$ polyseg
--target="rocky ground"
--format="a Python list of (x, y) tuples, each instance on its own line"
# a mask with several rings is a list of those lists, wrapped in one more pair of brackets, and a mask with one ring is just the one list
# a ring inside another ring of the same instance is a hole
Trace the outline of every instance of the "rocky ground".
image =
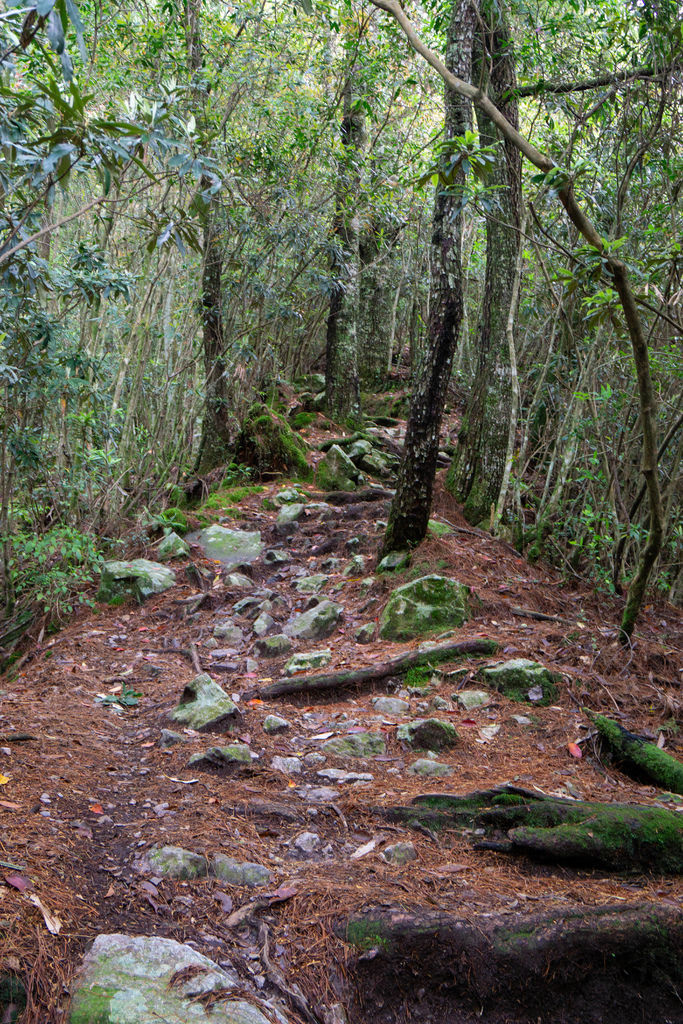
[[(609, 762), (587, 710), (602, 713), (679, 757), (682, 616), (666, 605), (647, 608), (630, 651), (617, 641), (618, 604), (521, 557), (509, 545), (467, 525), (439, 483), (432, 532), (408, 564), (393, 572), (377, 572), (375, 552), (388, 506), (384, 465), (370, 462), (355, 498), (326, 494), (317, 483), (288, 486), (282, 479), (224, 509), (215, 500), (210, 515), (218, 525), (248, 536), (189, 534), (190, 545), (143, 582), (143, 602), (100, 603), (37, 648), (2, 684), (0, 975), (0, 1019), (8, 1020), (26, 988), (25, 1024), (172, 1021), (342, 1023), (368, 1021), (683, 1021), (680, 993), (681, 799), (642, 777), (637, 781)], [(521, 801), (539, 793), (577, 802), (627, 803), (662, 810), (674, 821), (672, 862), (638, 862), (637, 873), (571, 857), (538, 857), (474, 817), (449, 822), (397, 812), (424, 794), (466, 794), (508, 784)], [(355, 683), (274, 696), (272, 684), (342, 670), (373, 668), (434, 642), (495, 641), (496, 652), (456, 658)], [(521, 658), (541, 666), (509, 688), (487, 667)], [(414, 594), (414, 582), (427, 576), (445, 580), (446, 594)], [(99, 597), (123, 592), (130, 583), (114, 566)], [(565, 941), (571, 914), (587, 929), (573, 946)], [(520, 954), (519, 937), (543, 936)], [(517, 935), (514, 957), (506, 944), (508, 931)], [(159, 559), (158, 544), (144, 554)]]

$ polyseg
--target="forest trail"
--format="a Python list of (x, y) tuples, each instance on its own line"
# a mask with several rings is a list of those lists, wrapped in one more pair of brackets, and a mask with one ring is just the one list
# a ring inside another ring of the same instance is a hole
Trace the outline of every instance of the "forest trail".
[[(154, 934), (187, 943), (237, 975), (241, 994), (274, 1020), (277, 1007), (291, 1020), (340, 1024), (344, 1020), (402, 1020), (397, 1007), (417, 1020), (517, 1022), (536, 1019), (520, 1000), (518, 1011), (493, 999), (483, 1014), (472, 991), (450, 1012), (436, 1007), (443, 982), (438, 963), (419, 985), (403, 963), (405, 988), (394, 1007), (391, 990), (402, 974), (382, 976), (382, 944), (361, 954), (340, 937), (339, 923), (371, 907), (448, 914), (473, 923), (588, 908), (655, 904), (663, 910), (680, 908), (680, 879), (674, 875), (629, 874), (548, 864), (494, 850), (475, 849), (470, 835), (407, 825), (381, 813), (426, 793), (468, 793), (507, 783), (564, 798), (663, 806), (661, 789), (629, 778), (604, 761), (583, 708), (604, 713), (638, 734), (664, 738), (667, 750), (680, 758), (681, 743), (670, 723), (679, 715), (683, 619), (671, 607), (649, 607), (642, 616), (632, 651), (617, 643), (617, 602), (568, 582), (548, 566), (529, 564), (507, 544), (468, 527), (439, 482), (433, 516), (452, 530), (426, 540), (403, 572), (377, 575), (373, 563), (387, 500), (328, 505), (313, 484), (297, 485), (307, 498), (303, 513), (287, 534), (278, 527), (274, 498), (287, 483), (280, 480), (241, 502), (238, 516), (217, 506), (212, 513), (228, 527), (260, 532), (265, 551), (282, 550), (288, 560), (250, 562), (248, 586), (236, 587), (225, 569), (192, 546), (190, 557), (173, 561), (177, 585), (139, 606), (97, 606), (36, 648), (17, 674), (2, 681), (1, 855), (3, 870), (0, 963), (28, 983), (27, 1024), (65, 1022), (69, 993), (87, 944), (100, 933)], [(280, 678), (292, 653), (330, 649), (325, 671), (376, 665), (417, 647), (419, 641), (358, 643), (355, 630), (375, 623), (393, 587), (428, 572), (452, 577), (472, 588), (479, 601), (469, 622), (451, 632), (451, 640), (492, 639), (500, 653), (439, 664), (425, 684), (390, 676), (370, 686), (303, 698), (258, 696), (262, 687)], [(538, 660), (560, 676), (556, 697), (547, 707), (515, 702), (489, 688), (483, 705), (465, 708), (459, 700), (463, 690), (487, 690), (475, 676), (480, 667), (504, 657)], [(257, 606), (233, 607), (247, 595), (268, 601), (273, 633), (316, 599), (340, 603), (343, 617), (332, 633), (320, 640), (293, 639), (292, 651), (267, 659), (253, 630)], [(167, 717), (200, 667), (236, 702), (241, 717), (231, 735), (182, 730)], [(165, 877), (144, 859), (155, 846), (176, 846), (210, 860), (218, 854), (267, 868), (270, 877), (259, 888), (233, 884), (205, 873), (190, 880)], [(431, 716), (453, 724), (459, 742), (437, 753), (448, 774), (438, 778), (410, 771), (422, 755), (396, 736), (400, 724)], [(624, 1020), (620, 997), (606, 985), (572, 989), (572, 1008), (545, 1009), (542, 1020)], [(247, 763), (187, 766), (191, 756), (226, 741), (249, 747)], [(348, 758), (323, 749), (330, 740), (365, 735), (368, 730), (382, 740), (382, 752)], [(660, 1008), (651, 993), (632, 1020), (683, 1020), (683, 1006), (662, 986)], [(320, 575), (313, 597), (296, 589), (297, 581)], [(216, 644), (213, 630), (227, 620), (238, 628)], [(267, 715), (286, 720), (280, 731), (264, 732)], [(138, 695), (127, 708), (114, 701), (132, 691)], [(161, 729), (177, 730), (179, 737), (161, 739)]]

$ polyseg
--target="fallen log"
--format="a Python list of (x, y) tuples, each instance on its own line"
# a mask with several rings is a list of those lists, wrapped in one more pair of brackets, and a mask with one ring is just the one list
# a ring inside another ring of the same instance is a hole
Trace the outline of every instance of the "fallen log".
[(356, 669), (341, 670), (325, 674), (284, 678), (259, 689), (258, 694), (261, 699), (285, 695), (317, 693), (332, 690), (336, 691), (351, 686), (358, 686), (377, 681), (392, 675), (403, 674), (411, 668), (422, 665), (434, 664), (464, 656), (490, 655), (496, 652), (498, 646), (495, 641), (476, 639), (442, 644), (423, 651), (412, 651), (383, 663)]
[(354, 1018), (399, 1024), (407, 1020), (456, 1021), (480, 1018), (517, 1021), (616, 1023), (631, 1020), (680, 1020), (679, 990), (683, 977), (683, 914), (678, 907), (648, 903), (592, 907), (577, 906), (534, 915), (480, 915), (467, 919), (428, 908), (371, 907), (334, 926), (337, 936), (356, 948), (358, 955), (346, 968), (353, 971), (359, 1005)]
[(604, 716), (597, 714), (590, 714), (591, 719), (596, 726), (600, 736), (608, 748), (615, 764), (627, 774), (639, 781), (646, 781), (654, 783), (670, 792), (683, 794), (683, 764), (641, 736), (629, 732), (618, 723)]
[(415, 798), (409, 806), (377, 809), (380, 815), (391, 821), (428, 828), (435, 833), (449, 828), (458, 831), (484, 830), (485, 838), (474, 842), (474, 848), (532, 857), (551, 862), (629, 872), (653, 872), (665, 874), (683, 873), (683, 816), (665, 808), (621, 803), (603, 803), (562, 799), (509, 786), (503, 786), (462, 796), (447, 794), (425, 794)]
[(358, 502), (372, 502), (384, 500), (390, 500), (394, 495), (394, 491), (383, 488), (379, 486), (373, 486), (353, 491), (334, 491), (308, 494), (312, 500), (324, 502), (335, 505), (339, 505), (350, 504)]

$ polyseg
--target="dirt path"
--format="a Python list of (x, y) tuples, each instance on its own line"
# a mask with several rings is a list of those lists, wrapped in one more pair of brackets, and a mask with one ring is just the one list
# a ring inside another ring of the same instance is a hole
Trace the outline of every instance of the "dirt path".
[[(681, 619), (668, 607), (647, 610), (633, 651), (626, 656), (616, 642), (617, 611), (610, 601), (564, 583), (555, 572), (528, 564), (506, 545), (467, 530), (449, 496), (439, 491), (435, 512), (460, 530), (423, 544), (406, 576), (363, 582), (373, 568), (382, 503), (310, 508), (289, 538), (275, 534), (276, 511), (263, 506), (282, 485), (247, 500), (241, 517), (225, 524), (260, 530), (267, 547), (286, 550), (292, 561), (272, 566), (260, 559), (251, 566), (254, 588), (271, 594), (275, 621), (282, 624), (309, 599), (295, 590), (296, 579), (320, 573), (327, 578), (318, 597), (335, 599), (345, 608), (340, 628), (323, 641), (297, 641), (293, 650), (331, 649), (330, 669), (384, 662), (417, 644), (356, 643), (353, 629), (376, 619), (392, 586), (413, 575), (436, 571), (471, 585), (482, 603), (455, 638), (492, 638), (506, 657), (531, 657), (563, 675), (557, 705), (529, 708), (492, 693), (487, 705), (466, 712), (453, 697), (470, 683), (481, 660), (441, 666), (428, 691), (404, 693), (412, 719), (434, 713), (456, 725), (461, 742), (438, 755), (454, 772), (447, 779), (424, 778), (408, 772), (416, 756), (395, 737), (402, 717), (377, 712), (372, 699), (406, 689), (403, 681), (390, 679), (365, 692), (346, 692), (309, 705), (283, 698), (265, 703), (249, 696), (258, 685), (280, 677), (285, 657), (269, 660), (254, 655), (253, 618), (231, 612), (247, 591), (226, 587), (224, 571), (193, 548), (192, 559), (176, 562), (177, 586), (140, 607), (97, 607), (38, 648), (17, 677), (3, 680), (0, 726), (2, 754), (0, 857), (7, 883), (1, 887), (0, 966), (23, 977), (30, 993), (26, 1024), (64, 1021), (70, 985), (87, 943), (97, 934), (116, 931), (173, 937), (236, 969), (247, 987), (272, 986), (274, 965), (302, 991), (320, 1021), (335, 1003), (349, 1001), (345, 981), (351, 954), (332, 929), (336, 921), (373, 904), (419, 907), (464, 915), (530, 913), (557, 908), (651, 901), (679, 906), (681, 890), (678, 878), (617, 875), (552, 867), (473, 848), (466, 838), (418, 832), (382, 820), (372, 809), (406, 803), (419, 792), (466, 792), (509, 781), (568, 797), (653, 803), (660, 794), (604, 766), (593, 751), (581, 705), (610, 714), (632, 729), (651, 732), (680, 713)], [(192, 644), (204, 669), (236, 699), (243, 715), (238, 734), (256, 756), (251, 765), (232, 774), (187, 768), (188, 758), (218, 740), (187, 731), (176, 745), (161, 746), (160, 729), (174, 727), (166, 718), (193, 674)], [(190, 881), (164, 879), (139, 869), (140, 858), (155, 844), (178, 846), (211, 857), (218, 853), (267, 866), (273, 878), (265, 889), (252, 890), (207, 878)], [(367, 728), (383, 735), (386, 754), (351, 760), (321, 753), (327, 739)], [(230, 616), (244, 632), (240, 641), (211, 647), (213, 628)], [(381, 851), (398, 841), (412, 842), (418, 857), (404, 866), (386, 862)], [(96, 702), (99, 693), (115, 696), (122, 684), (142, 693), (137, 705), (125, 709)], [(275, 736), (264, 733), (263, 722), (269, 713), (284, 717), (291, 726)], [(206, 595), (197, 613), (187, 615), (186, 599), (199, 593), (197, 569)], [(323, 773), (333, 768), (372, 776), (339, 783)], [(51, 934), (33, 896), (60, 922), (60, 934)], [(351, 556), (366, 555), (365, 571), (344, 577)], [(261, 901), (244, 927), (234, 916), (254, 900)], [(519, 609), (557, 617), (543, 622), (519, 613)], [(572, 756), (567, 745), (580, 740), (583, 758)], [(16, 876), (31, 882), (25, 893), (17, 888)]]

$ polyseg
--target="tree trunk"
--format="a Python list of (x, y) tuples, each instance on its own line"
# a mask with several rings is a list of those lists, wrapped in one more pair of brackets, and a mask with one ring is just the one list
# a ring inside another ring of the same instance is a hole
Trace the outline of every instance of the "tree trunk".
[(391, 250), (393, 246), (393, 239), (383, 248), (380, 242), (380, 234), (372, 224), (369, 230), (362, 232), (360, 240), (360, 262), (361, 266), (358, 329), (358, 361), (361, 384), (368, 390), (381, 389), (385, 386), (388, 374), (392, 343), (393, 305), (394, 291), (391, 281)]
[[(493, 122), (481, 108), (476, 108), (481, 146), (494, 146), (496, 155), (490, 185), (493, 190), (493, 207), (486, 216), (486, 270), (484, 294), (477, 339), (477, 372), (463, 419), (457, 451), (447, 478), (448, 489), (464, 504), (464, 515), (473, 525), (489, 519), (492, 507), (496, 506), (504, 476), (512, 401), (512, 384), (508, 321), (516, 319), (517, 299), (515, 285), (520, 244), (521, 197), (521, 158), (518, 148), (502, 137)], [(518, 127), (518, 104), (513, 94), (516, 84), (514, 60), (508, 27), (496, 4), (489, 0), (480, 7), (485, 26), (477, 31), (474, 41), (474, 80), (481, 81), (500, 110), (514, 127)]]
[(343, 152), (339, 162), (339, 172), (334, 231), (339, 246), (332, 267), (338, 279), (331, 301), (327, 327), (326, 360), (326, 402), (328, 411), (333, 420), (342, 421), (358, 417), (360, 413), (360, 392), (357, 363), (358, 353), (358, 329), (360, 290), (360, 225), (356, 205), (361, 173), (361, 164), (366, 141), (365, 119), (360, 110), (354, 107), (354, 74), (350, 71), (343, 95), (343, 114), (341, 128)]
[[(429, 335), (420, 363), (411, 402), (402, 461), (381, 554), (416, 546), (425, 537), (431, 507), (433, 484), (437, 461), (440, 429), (446, 393), (463, 315), (461, 260), (461, 237), (462, 233), (461, 192), (463, 181), (461, 177), (451, 189), (438, 186), (433, 217)], [(449, 70), (466, 81), (471, 80), (472, 60), (472, 45), (478, 13), (473, 0), (455, 0), (448, 29), (446, 59)], [(464, 134), (471, 126), (471, 102), (446, 87), (445, 94), (445, 136), (447, 140)]]

